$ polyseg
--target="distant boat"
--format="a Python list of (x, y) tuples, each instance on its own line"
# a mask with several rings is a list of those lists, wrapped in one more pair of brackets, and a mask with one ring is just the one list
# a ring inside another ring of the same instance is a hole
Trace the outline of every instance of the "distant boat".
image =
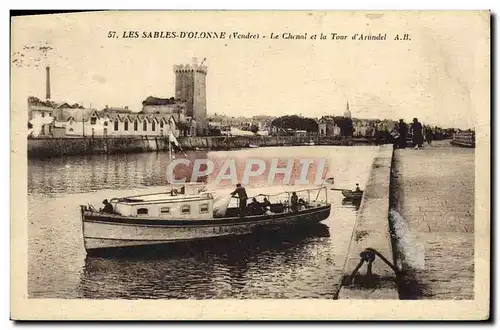
[(325, 182), (329, 184), (334, 184), (335, 182), (334, 177), (330, 177), (326, 179)]
[(347, 198), (350, 199), (361, 199), (363, 195), (363, 191), (359, 190), (361, 191), (346, 190), (342, 190), (342, 195)]
[(248, 147), (251, 148), (258, 148), (261, 146), (253, 144), (249, 144)]
[(304, 145), (313, 146), (316, 144), (314, 143), (313, 139), (310, 139), (309, 142), (304, 143)]

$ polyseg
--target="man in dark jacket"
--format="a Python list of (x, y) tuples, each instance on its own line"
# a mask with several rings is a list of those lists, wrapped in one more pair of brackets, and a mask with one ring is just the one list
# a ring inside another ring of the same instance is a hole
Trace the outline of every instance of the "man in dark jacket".
[(104, 208), (101, 209), (101, 212), (106, 213), (114, 213), (113, 208), (113, 207), (106, 198), (103, 202), (104, 206), (105, 204)]
[(399, 140), (399, 147), (405, 149), (407, 145), (407, 141), (408, 127), (406, 123), (405, 123), (403, 119), (400, 119), (398, 126)]
[(233, 196), (238, 195), (239, 201), (239, 216), (242, 217), (244, 216), (247, 204), (247, 201), (248, 197), (245, 189), (242, 185), (238, 183), (235, 190), (230, 194)]

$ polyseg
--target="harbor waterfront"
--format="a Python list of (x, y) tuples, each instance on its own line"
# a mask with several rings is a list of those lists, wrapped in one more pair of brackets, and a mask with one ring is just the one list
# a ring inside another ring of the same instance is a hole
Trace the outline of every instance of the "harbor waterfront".
[[(186, 246), (172, 250), (127, 256), (102, 257), (86, 255), (82, 239), (79, 205), (89, 203), (99, 206), (102, 200), (111, 196), (127, 196), (132, 194), (161, 192), (167, 190), (166, 173), (168, 153), (147, 153), (59, 157), (48, 160), (29, 159), (28, 187), (29, 209), (29, 256), (28, 293), (31, 298), (119, 298), (127, 299), (144, 298), (333, 298), (342, 278), (342, 269), (356, 216), (356, 205), (344, 201), (340, 191), (328, 191), (328, 200), (333, 204), (329, 219), (305, 231), (295, 232), (284, 231), (246, 239), (230, 239), (223, 244), (211, 243), (206, 246)], [(373, 146), (356, 146), (349, 148), (330, 146), (304, 146), (283, 148), (254, 148), (221, 152), (187, 152), (188, 158), (208, 157), (213, 158), (237, 157), (241, 158), (274, 156), (283, 158), (304, 155), (311, 157), (328, 157), (328, 170), (336, 175), (335, 186), (353, 188), (358, 181), (362, 188), (368, 179), (372, 162), (379, 149)], [(266, 177), (262, 177), (246, 188), (250, 197), (264, 187), (278, 192), (295, 187), (275, 185), (268, 187)], [(235, 188), (230, 182), (216, 188), (223, 196)]]
[[(119, 136), (115, 137), (82, 137), (60, 138), (28, 138), (28, 158), (38, 158), (77, 155), (123, 153), (132, 153), (168, 150), (168, 136), (157, 137), (151, 136), (136, 136), (130, 137)], [(192, 150), (207, 149), (214, 150), (227, 150), (251, 147), (282, 146), (297, 146), (312, 142), (316, 145), (374, 145), (376, 140), (367, 138), (341, 139), (330, 137), (314, 137), (316, 138), (297, 136), (233, 136), (229, 137), (220, 136), (216, 137), (178, 137), (179, 143), (183, 150)]]
[[(196, 245), (121, 257), (86, 256), (82, 240), (78, 204), (89, 202), (99, 205), (101, 199), (133, 193), (157, 193), (165, 190), (165, 173), (168, 161), (166, 153), (148, 153), (76, 156), (29, 160), (29, 291), (30, 297), (117, 298), (285, 298), (380, 299), (472, 299), (474, 271), (473, 203), (474, 149), (455, 146), (449, 141), (437, 141), (421, 150), (393, 150), (392, 145), (343, 147), (327, 146), (249, 149), (220, 152), (188, 152), (187, 158), (250, 157), (264, 157), (274, 153), (286, 158), (305, 153), (309, 155), (327, 155), (329, 172), (336, 174), (335, 185), (327, 187), (351, 187), (359, 181), (365, 190), (360, 206), (347, 202), (338, 191), (329, 191), (329, 201), (332, 205), (331, 217), (303, 232), (284, 231), (249, 239), (230, 239), (221, 244)], [(368, 248), (378, 252), (397, 268), (396, 272), (378, 256), (372, 264), (373, 277), (367, 276), (365, 265), (351, 278), (361, 253)], [(451, 182), (450, 187), (460, 191), (426, 197), (414, 192), (424, 190), (434, 190), (443, 180)], [(459, 169), (463, 175), (450, 177), (434, 171), (435, 162), (446, 162), (447, 168)], [(268, 183), (264, 175), (247, 188), (252, 195)], [(233, 188), (229, 182), (216, 188), (223, 194), (228, 194)], [(276, 185), (271, 188), (278, 193), (290, 187)], [(451, 262), (457, 257), (464, 262)], [(456, 281), (450, 287), (450, 278)]]

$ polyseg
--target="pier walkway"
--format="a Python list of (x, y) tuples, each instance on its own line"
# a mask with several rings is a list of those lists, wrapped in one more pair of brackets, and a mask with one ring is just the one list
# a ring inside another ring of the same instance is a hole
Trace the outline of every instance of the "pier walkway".
[(401, 234), (406, 238), (401, 242), (408, 270), (399, 290), (401, 299), (474, 299), (474, 192), (475, 164), (474, 149), (452, 146), (449, 141), (434, 141), (431, 146), (426, 144), (422, 150), (416, 150), (412, 148), (395, 150), (394, 154), (392, 174), (392, 192), (393, 204), (404, 220), (407, 232)]

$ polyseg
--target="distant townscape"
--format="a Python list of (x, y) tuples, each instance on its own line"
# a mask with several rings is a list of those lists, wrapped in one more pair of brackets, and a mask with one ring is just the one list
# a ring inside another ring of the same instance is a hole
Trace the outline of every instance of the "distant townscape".
[[(103, 109), (85, 107), (81, 104), (71, 104), (67, 102), (56, 102), (51, 99), (50, 68), (46, 67), (46, 96), (44, 100), (33, 96), (28, 97), (28, 110), (29, 114), (28, 131), (28, 138), (120, 137), (144, 137), (167, 136), (171, 133), (176, 137), (213, 136), (275, 136), (326, 137), (337, 139), (356, 138), (386, 141), (397, 132), (398, 119), (365, 119), (352, 117), (348, 100), (342, 114), (325, 115), (319, 118), (309, 118), (297, 115), (289, 115), (278, 117), (263, 115), (257, 115), (250, 118), (231, 116), (219, 113), (207, 114), (206, 93), (206, 77), (207, 73), (206, 58), (200, 64), (195, 57), (191, 64), (173, 65), (175, 77), (175, 96), (166, 97), (148, 96), (142, 101), (142, 109), (131, 109), (127, 106), (106, 105)], [(424, 125), (425, 134), (432, 134), (434, 139), (450, 138), (458, 129)]]

